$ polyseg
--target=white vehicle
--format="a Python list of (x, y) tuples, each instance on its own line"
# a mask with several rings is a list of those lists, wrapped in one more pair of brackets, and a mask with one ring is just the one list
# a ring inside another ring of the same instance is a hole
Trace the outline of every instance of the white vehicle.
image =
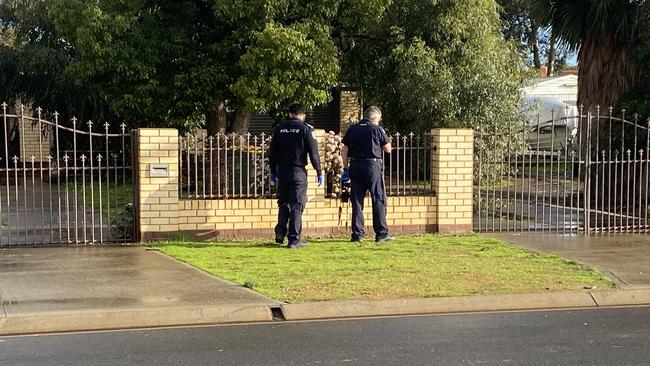
[(557, 152), (562, 151), (571, 146), (576, 137), (579, 118), (579, 112), (577, 107), (568, 105), (556, 98), (548, 97), (525, 97), (526, 106), (524, 112), (529, 122), (529, 132), (526, 141), (531, 150)]

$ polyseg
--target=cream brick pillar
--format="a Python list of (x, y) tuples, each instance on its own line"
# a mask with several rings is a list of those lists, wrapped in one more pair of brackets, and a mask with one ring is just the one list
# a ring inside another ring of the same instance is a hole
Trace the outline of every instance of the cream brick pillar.
[(137, 140), (138, 186), (138, 219), (140, 230), (140, 240), (145, 241), (166, 238), (179, 231), (178, 215), (179, 205), (179, 175), (178, 156), (179, 152), (178, 139), (178, 131), (174, 129), (147, 129), (137, 129)]
[(432, 134), (432, 142), (437, 148), (432, 157), (432, 180), (437, 196), (437, 228), (439, 233), (452, 233), (456, 234), (472, 232), (473, 178), (473, 129), (433, 129)]
[(350, 125), (357, 122), (361, 117), (362, 112), (361, 107), (359, 100), (358, 92), (354, 91), (346, 90), (342, 90), (340, 93), (340, 133), (344, 135)]

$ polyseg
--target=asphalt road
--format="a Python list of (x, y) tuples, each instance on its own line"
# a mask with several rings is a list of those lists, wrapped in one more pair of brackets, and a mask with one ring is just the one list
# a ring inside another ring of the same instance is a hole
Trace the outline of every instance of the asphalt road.
[(0, 338), (0, 365), (236, 365), (538, 365), (650, 365), (650, 308), (609, 309), (450, 315), (292, 323), (118, 331)]

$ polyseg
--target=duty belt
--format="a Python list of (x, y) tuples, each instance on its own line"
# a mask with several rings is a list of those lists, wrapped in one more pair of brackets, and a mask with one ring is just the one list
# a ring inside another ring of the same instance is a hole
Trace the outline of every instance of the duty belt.
[(383, 159), (375, 158), (350, 158), (350, 161), (366, 161), (381, 162), (382, 160)]

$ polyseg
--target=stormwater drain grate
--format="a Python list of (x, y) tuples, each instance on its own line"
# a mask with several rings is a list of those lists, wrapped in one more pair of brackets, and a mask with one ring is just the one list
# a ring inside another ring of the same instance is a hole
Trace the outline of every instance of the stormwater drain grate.
[(272, 316), (273, 321), (285, 321), (286, 319), (283, 313), (282, 308), (281, 306), (271, 306), (270, 308)]

